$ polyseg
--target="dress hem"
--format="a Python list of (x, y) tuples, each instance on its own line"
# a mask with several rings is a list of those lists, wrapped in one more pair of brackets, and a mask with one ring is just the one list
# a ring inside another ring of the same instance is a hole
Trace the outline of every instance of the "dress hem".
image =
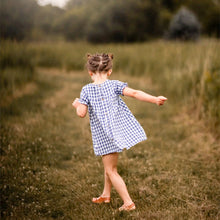
[(94, 154), (97, 156), (102, 156), (107, 155), (113, 153), (121, 153), (124, 149), (128, 150), (132, 147), (138, 144), (139, 143), (140, 143), (148, 139), (147, 137), (143, 139), (133, 144), (132, 144), (129, 146), (122, 148), (118, 148), (121, 150), (116, 151), (112, 151), (111, 153), (111, 151), (105, 154)]

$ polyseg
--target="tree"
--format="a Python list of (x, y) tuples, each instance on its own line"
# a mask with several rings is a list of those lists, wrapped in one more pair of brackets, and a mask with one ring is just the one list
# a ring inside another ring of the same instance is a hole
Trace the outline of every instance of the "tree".
[(218, 37), (220, 37), (220, 2), (217, 0), (202, 0), (202, 1), (186, 0), (188, 1), (187, 6), (189, 8), (194, 12), (199, 19), (202, 25), (201, 32), (210, 36)]
[[(162, 32), (160, 14), (160, 4), (154, 1), (128, 0), (126, 2), (123, 0), (105, 0), (107, 1), (99, 0), (85, 0), (85, 2), (81, 0), (72, 0), (66, 5), (67, 12), (60, 24), (60, 26), (64, 28), (64, 32), (67, 39), (86, 39), (91, 42), (130, 42), (147, 40), (149, 38), (161, 36)], [(68, 7), (72, 8), (68, 11)]]
[(173, 18), (171, 22), (169, 27), (168, 32), (166, 35), (169, 39), (189, 40), (196, 40), (199, 38), (200, 34), (200, 24), (198, 20), (194, 14), (190, 11), (184, 7), (182, 7)]
[(0, 0), (0, 20), (1, 34), (1, 38), (6, 38), (20, 40), (24, 39), (29, 33), (32, 28), (34, 24), (34, 18), (36, 10), (38, 7), (37, 3), (33, 0)]
[(54, 33), (56, 29), (56, 24), (60, 17), (62, 17), (64, 14), (65, 10), (62, 9), (51, 5), (45, 5), (47, 6), (42, 6), (38, 8), (35, 18), (35, 27), (41, 30), (45, 33)]

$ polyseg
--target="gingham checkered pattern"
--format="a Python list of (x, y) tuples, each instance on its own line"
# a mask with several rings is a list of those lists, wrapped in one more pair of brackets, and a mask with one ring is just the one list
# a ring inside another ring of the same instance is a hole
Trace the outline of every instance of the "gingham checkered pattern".
[(90, 124), (92, 136), (94, 151), (95, 155), (103, 155), (115, 152), (121, 152), (124, 148), (128, 149), (138, 143), (142, 141), (147, 139), (146, 135), (143, 129), (139, 123), (135, 118), (124, 102), (119, 95), (123, 95), (123, 90), (128, 84), (117, 80), (107, 80), (100, 84), (94, 84), (90, 83), (83, 87), (80, 96), (79, 102), (88, 106), (89, 115), (90, 119)]

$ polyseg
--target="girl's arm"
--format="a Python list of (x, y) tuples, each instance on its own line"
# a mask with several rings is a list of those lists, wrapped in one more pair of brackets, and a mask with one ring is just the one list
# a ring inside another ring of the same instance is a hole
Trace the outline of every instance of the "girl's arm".
[(150, 95), (144, 92), (139, 90), (135, 90), (128, 87), (125, 87), (123, 91), (123, 95), (126, 96), (132, 97), (142, 101), (158, 104), (156, 105), (163, 105), (164, 103), (164, 102), (168, 99), (162, 96), (158, 96), (158, 97)]
[(75, 109), (76, 107), (76, 112), (79, 117), (84, 118), (86, 116), (88, 108), (87, 105), (82, 104), (78, 102), (78, 98), (77, 98), (73, 101), (72, 105)]

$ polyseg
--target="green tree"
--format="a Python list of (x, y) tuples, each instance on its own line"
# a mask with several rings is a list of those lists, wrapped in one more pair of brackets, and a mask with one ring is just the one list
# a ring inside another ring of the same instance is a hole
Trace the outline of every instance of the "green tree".
[(6, 38), (20, 40), (24, 39), (29, 33), (32, 28), (34, 24), (34, 19), (35, 13), (38, 7), (38, 6), (35, 0), (0, 0), (0, 20), (1, 34), (1, 38)]
[(186, 6), (190, 9), (196, 14), (201, 22), (202, 26), (202, 32), (210, 36), (220, 37), (220, 4), (219, 0), (206, 0), (198, 1), (188, 0)]
[(69, 9), (71, 10), (66, 11), (66, 13), (58, 19), (55, 25), (55, 28), (64, 34), (65, 38), (68, 40), (72, 40), (85, 39), (85, 32), (87, 25), (88, 21), (89, 23), (90, 18), (88, 15), (89, 13), (88, 8), (84, 6), (80, 6), (80, 7)]
[(166, 36), (170, 39), (189, 40), (196, 40), (199, 38), (200, 34), (200, 24), (196, 17), (192, 12), (187, 9), (183, 7), (184, 8), (181, 8), (173, 18), (170, 24), (170, 26), (168, 32), (168, 36)]
[(91, 0), (86, 4), (81, 1), (71, 0), (66, 8), (73, 7), (66, 14), (61, 25), (65, 30), (65, 36), (69, 39), (83, 38), (93, 42), (123, 42), (142, 41), (154, 37), (161, 36), (162, 28), (159, 9), (161, 5), (156, 1), (127, 0), (126, 2), (122, 0), (117, 1), (113, 0), (104, 1), (98, 0)]
[(35, 18), (35, 27), (42, 30), (43, 32), (48, 33), (48, 32), (51, 33), (58, 31), (57, 29), (56, 31), (56, 24), (58, 19), (64, 15), (65, 11), (66, 10), (60, 9), (62, 8), (55, 7), (51, 5), (45, 5), (47, 6), (39, 7), (38, 9)]

